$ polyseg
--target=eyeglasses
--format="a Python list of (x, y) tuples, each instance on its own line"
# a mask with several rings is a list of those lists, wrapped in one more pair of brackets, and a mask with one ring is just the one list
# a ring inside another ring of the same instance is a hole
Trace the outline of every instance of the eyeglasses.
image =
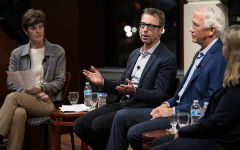
[(147, 25), (147, 29), (152, 31), (156, 29), (157, 28), (161, 28), (161, 25), (160, 25), (146, 24), (142, 22), (140, 22), (139, 25), (140, 28), (145, 28)]

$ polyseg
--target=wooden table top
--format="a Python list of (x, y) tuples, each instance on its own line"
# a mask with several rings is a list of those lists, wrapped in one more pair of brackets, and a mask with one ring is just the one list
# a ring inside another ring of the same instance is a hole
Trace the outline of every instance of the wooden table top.
[(51, 116), (54, 117), (78, 117), (83, 115), (87, 113), (86, 111), (80, 112), (61, 112), (60, 109), (57, 109), (51, 113)]
[(166, 130), (167, 129), (163, 130), (157, 130), (146, 132), (142, 134), (143, 139), (154, 139), (154, 138), (169, 134), (171, 134), (171, 132)]
[(57, 109), (51, 113), (51, 119), (50, 121), (52, 125), (61, 126), (72, 126), (74, 125), (74, 121), (76, 118), (81, 116), (87, 113), (88, 112), (61, 112), (60, 109)]

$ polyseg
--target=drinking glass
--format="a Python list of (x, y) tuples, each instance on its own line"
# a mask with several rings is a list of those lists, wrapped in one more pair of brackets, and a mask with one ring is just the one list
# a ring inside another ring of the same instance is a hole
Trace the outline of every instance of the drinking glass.
[(99, 108), (106, 104), (107, 93), (99, 93), (98, 96), (98, 108)]
[(190, 118), (190, 114), (187, 112), (180, 112), (178, 113), (177, 114), (177, 121), (180, 128), (184, 127), (189, 125)]
[(98, 101), (98, 93), (94, 92), (92, 94), (92, 99), (90, 101), (91, 105), (91, 109), (95, 109), (96, 107), (96, 105)]
[(77, 92), (69, 92), (68, 100), (69, 98), (69, 100), (72, 105), (76, 105), (78, 101), (79, 97), (79, 93)]
[(172, 133), (176, 133), (177, 131), (176, 127), (177, 123), (177, 119), (176, 115), (171, 115), (173, 116), (169, 116), (168, 118), (171, 125), (171, 128), (167, 130), (170, 131)]

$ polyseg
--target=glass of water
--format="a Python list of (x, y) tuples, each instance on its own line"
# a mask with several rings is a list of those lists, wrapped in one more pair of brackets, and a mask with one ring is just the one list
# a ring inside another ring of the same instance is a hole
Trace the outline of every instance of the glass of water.
[(99, 108), (106, 104), (107, 93), (99, 93), (98, 96), (98, 108)]
[(98, 102), (98, 93), (94, 92), (92, 93), (92, 97), (90, 101), (91, 105), (91, 109), (95, 109)]
[(190, 121), (190, 114), (187, 112), (181, 112), (177, 113), (177, 121), (180, 128), (188, 126)]
[(76, 105), (78, 101), (79, 97), (79, 92), (69, 92), (68, 98), (70, 102), (72, 105)]
[(171, 127), (171, 128), (167, 130), (170, 131), (172, 133), (176, 133), (177, 131), (176, 127), (177, 125), (177, 119), (176, 115), (172, 114), (174, 115), (168, 117)]

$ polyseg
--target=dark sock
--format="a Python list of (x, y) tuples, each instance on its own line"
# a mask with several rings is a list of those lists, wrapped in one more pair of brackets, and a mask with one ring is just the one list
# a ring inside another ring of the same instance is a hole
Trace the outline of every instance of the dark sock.
[(3, 144), (3, 140), (4, 138), (1, 134), (0, 136), (0, 144)]

